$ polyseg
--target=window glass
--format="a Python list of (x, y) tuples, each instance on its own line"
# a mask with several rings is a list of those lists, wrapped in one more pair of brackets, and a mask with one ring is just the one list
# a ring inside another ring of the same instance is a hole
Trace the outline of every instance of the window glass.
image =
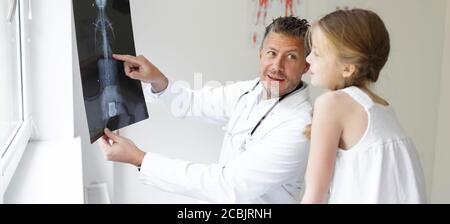
[(15, 11), (9, 21), (7, 17), (11, 12), (11, 1), (1, 0), (0, 5), (0, 85), (0, 157), (5, 152), (18, 130), (23, 120), (22, 105), (20, 59), (20, 39), (18, 15), (17, 7), (15, 7)]

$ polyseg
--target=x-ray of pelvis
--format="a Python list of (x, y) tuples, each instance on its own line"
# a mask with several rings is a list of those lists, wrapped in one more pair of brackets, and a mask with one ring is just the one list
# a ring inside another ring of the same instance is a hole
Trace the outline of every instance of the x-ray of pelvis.
[(130, 12), (129, 0), (73, 0), (73, 4), (77, 39), (78, 52), (83, 90), (83, 94), (91, 141), (93, 142), (103, 135), (103, 129), (106, 127), (115, 130), (148, 118), (148, 114), (140, 82), (129, 78), (124, 73), (123, 64), (112, 58), (112, 53), (135, 55), (135, 51)]

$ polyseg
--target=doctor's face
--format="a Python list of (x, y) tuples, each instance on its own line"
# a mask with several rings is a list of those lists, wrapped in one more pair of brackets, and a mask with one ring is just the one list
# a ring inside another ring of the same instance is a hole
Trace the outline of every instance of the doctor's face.
[(304, 43), (302, 39), (282, 34), (271, 32), (266, 38), (260, 51), (260, 78), (266, 90), (269, 97), (274, 97), (281, 96), (294, 90), (299, 84), (304, 73), (308, 71), (309, 65), (306, 63), (304, 49)]

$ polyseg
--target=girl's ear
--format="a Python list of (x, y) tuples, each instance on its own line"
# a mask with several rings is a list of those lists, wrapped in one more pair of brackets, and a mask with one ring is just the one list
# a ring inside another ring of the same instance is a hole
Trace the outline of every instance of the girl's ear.
[(342, 72), (343, 78), (349, 78), (353, 75), (355, 74), (356, 70), (356, 66), (354, 64), (346, 63), (347, 64), (343, 64), (343, 70)]

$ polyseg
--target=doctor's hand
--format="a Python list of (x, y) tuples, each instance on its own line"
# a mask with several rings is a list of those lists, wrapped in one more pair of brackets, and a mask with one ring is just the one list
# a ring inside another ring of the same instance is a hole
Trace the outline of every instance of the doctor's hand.
[(104, 131), (105, 135), (99, 140), (99, 146), (103, 149), (105, 156), (106, 160), (132, 164), (136, 166), (140, 166), (146, 153), (141, 150), (130, 140), (112, 132), (106, 128)]
[(166, 89), (168, 85), (168, 79), (160, 72), (158, 68), (151, 63), (148, 59), (141, 55), (137, 56), (113, 54), (113, 58), (120, 61), (124, 61), (124, 69), (127, 76), (133, 79), (139, 80), (147, 83), (151, 83), (153, 92), (156, 93), (160, 92)]

